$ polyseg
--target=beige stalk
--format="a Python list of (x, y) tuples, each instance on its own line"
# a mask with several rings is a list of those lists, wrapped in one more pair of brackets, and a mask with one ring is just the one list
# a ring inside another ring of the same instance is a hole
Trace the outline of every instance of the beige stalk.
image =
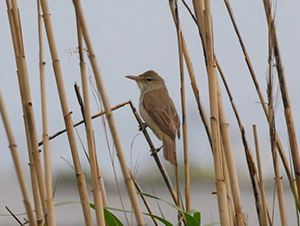
[(117, 155), (119, 159), (123, 174), (128, 193), (133, 207), (138, 225), (145, 225), (136, 193), (132, 179), (130, 176), (123, 151), (113, 115), (111, 111), (110, 103), (109, 102), (100, 72), (96, 57), (89, 35), (81, 4), (79, 0), (73, 0), (74, 5), (82, 28), (83, 36), (89, 52), (89, 57), (90, 61), (94, 74), (98, 90), (100, 93), (106, 113), (113, 139), (117, 151)]
[(37, 226), (36, 218), (35, 218), (31, 204), (29, 192), (26, 181), (24, 173), (22, 167), (17, 147), (9, 120), (7, 112), (5, 106), (4, 101), (2, 97), (1, 90), (0, 91), (0, 111), (7, 136), (9, 143), (9, 148), (10, 148), (13, 160), (20, 186), (23, 198), (23, 200), (26, 211), (29, 221), (30, 225), (35, 226)]
[(79, 54), (80, 66), (82, 85), (83, 89), (84, 107), (84, 117), (86, 128), (86, 133), (88, 146), (89, 156), (89, 160), (92, 179), (93, 194), (94, 198), (96, 218), (98, 226), (105, 226), (105, 221), (103, 207), (102, 192), (101, 192), (99, 175), (98, 175), (100, 168), (98, 168), (96, 151), (95, 149), (93, 131), (91, 116), (90, 108), (89, 93), (88, 87), (87, 74), (86, 65), (84, 57), (84, 52), (81, 27), (78, 19), (78, 15), (76, 15), (77, 21), (78, 46), (79, 50)]
[(86, 182), (84, 173), (82, 169), (79, 157), (74, 131), (72, 118), (71, 113), (69, 110), (68, 104), (63, 78), (62, 71), (58, 55), (56, 44), (51, 21), (49, 8), (47, 0), (41, 0), (41, 4), (43, 12), (43, 16), (48, 42), (51, 54), (56, 81), (57, 86), (63, 115), (65, 124), (67, 131), (68, 138), (73, 160), (75, 170), (77, 179), (77, 184), (82, 207), (85, 221), (85, 224), (88, 226), (93, 225), (91, 215), (89, 200)]

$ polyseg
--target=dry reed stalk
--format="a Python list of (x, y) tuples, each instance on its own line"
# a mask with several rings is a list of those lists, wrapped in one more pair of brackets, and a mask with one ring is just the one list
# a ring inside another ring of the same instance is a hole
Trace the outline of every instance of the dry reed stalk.
[(222, 69), (220, 65), (217, 60), (217, 66), (223, 82), (228, 95), (230, 101), (240, 129), (242, 141), (245, 151), (246, 158), (250, 176), (251, 181), (255, 199), (257, 212), (260, 225), (264, 225), (263, 221), (264, 222), (265, 222), (263, 213), (264, 211), (262, 204), (262, 199), (259, 188), (259, 183), (258, 179), (257, 170), (254, 162), (254, 158), (251, 150), (246, 137), (246, 132), (240, 117), (232, 95)]
[(82, 207), (85, 221), (85, 224), (89, 226), (93, 225), (92, 220), (89, 202), (87, 187), (84, 173), (82, 169), (79, 157), (74, 131), (71, 113), (69, 110), (68, 104), (63, 78), (62, 71), (58, 55), (55, 39), (52, 27), (52, 22), (50, 17), (50, 13), (47, 0), (41, 0), (41, 4), (42, 8), (45, 27), (49, 46), (51, 54), (56, 81), (57, 86), (63, 115), (65, 124), (67, 130), (68, 138), (73, 160), (74, 165), (77, 179), (77, 184)]
[(264, 225), (268, 225), (267, 224), (266, 220), (268, 219), (269, 220), (269, 224), (272, 225), (273, 223), (270, 214), (267, 202), (265, 190), (264, 181), (262, 171), (261, 161), (260, 154), (259, 142), (258, 141), (257, 129), (256, 125), (253, 125), (253, 130), (255, 145), (256, 154), (258, 171), (259, 184), (260, 192), (262, 197), (263, 213), (265, 221), (264, 220)]
[(222, 163), (224, 174), (225, 183), (226, 187), (227, 195), (228, 211), (229, 215), (230, 225), (232, 226), (236, 225), (236, 220), (235, 215), (236, 217), (235, 211), (233, 206), (232, 197), (232, 193), (228, 168), (225, 156), (224, 147), (225, 146), (221, 145), (222, 159)]
[[(29, 165), (31, 182), (32, 192), (33, 194), (36, 217), (39, 226), (44, 224), (43, 223), (43, 215), (41, 205), (41, 200), (39, 192), (38, 184), (35, 169), (33, 157), (32, 150), (29, 134), (27, 122), (24, 116), (23, 116), (25, 128), (25, 130), (27, 145), (29, 160)], [(15, 29), (11, 28), (11, 34), (13, 42), (13, 46), (15, 54), (16, 65), (18, 65), (17, 52), (17, 46), (16, 33)], [(12, 10), (7, 10), (9, 20), (9, 24), (12, 26), (13, 22), (14, 24), (13, 19)], [(6, 1), (8, 8), (11, 9), (11, 3), (10, 1)], [(23, 104), (24, 98), (23, 98), (21, 90), (20, 89), (20, 94), (22, 102)], [(20, 77), (19, 72), (18, 70), (17, 73), (18, 78)]]
[[(61, 130), (50, 136), (49, 135), (49, 140), (51, 140), (64, 133), (68, 130), (65, 129), (63, 129)], [(127, 101), (126, 101), (117, 105), (112, 107), (111, 110), (112, 111), (116, 110), (130, 103), (130, 100), (129, 100)], [(102, 111), (98, 113), (91, 116), (91, 119), (94, 119), (99, 117), (105, 114), (106, 112), (104, 111)], [(82, 120), (78, 122), (73, 124), (73, 127), (76, 127), (84, 123), (84, 120)], [(40, 143), (39, 141), (39, 146), (42, 146), (43, 145), (43, 141), (41, 141)]]
[(100, 93), (106, 113), (107, 118), (109, 123), (109, 125), (116, 149), (119, 160), (121, 166), (127, 189), (135, 214), (138, 225), (145, 225), (136, 193), (133, 182), (130, 176), (121, 144), (113, 115), (111, 111), (110, 103), (109, 102), (100, 72), (96, 57), (89, 35), (81, 4), (80, 0), (73, 0), (74, 6), (79, 19), (83, 34), (84, 39), (89, 52), (89, 57), (90, 61), (94, 74), (98, 90)]
[[(149, 213), (149, 214), (153, 215), (154, 214), (152, 209), (148, 201), (144, 195), (140, 193), (144, 193), (143, 192), (143, 191), (139, 184), (138, 183), (130, 170), (129, 169), (130, 175), (133, 181), (136, 188), (136, 189), (140, 194), (140, 196), (143, 201), (145, 206)], [(159, 225), (156, 219), (152, 216), (151, 215), (152, 222), (153, 220), (154, 225), (159, 226)]]
[(285, 205), (283, 189), (282, 179), (280, 171), (278, 159), (276, 150), (275, 137), (275, 130), (276, 132), (275, 123), (274, 109), (273, 98), (273, 52), (272, 33), (272, 29), (269, 29), (269, 55), (268, 60), (269, 68), (268, 87), (267, 91), (268, 95), (269, 109), (268, 108), (269, 116), (269, 125), (270, 143), (272, 153), (274, 168), (276, 186), (279, 206), (281, 221), (281, 225), (286, 226), (287, 224)]
[(224, 106), (219, 83), (218, 81), (218, 98), (220, 126), (221, 137), (223, 142), (222, 143), (224, 147), (224, 151), (228, 170), (230, 181), (235, 212), (235, 220), (236, 224), (240, 226), (245, 225), (245, 216), (244, 216), (242, 204), (240, 191), (237, 174), (233, 155), (232, 151), (232, 147), (229, 130), (229, 125), (226, 119)]
[(4, 101), (2, 97), (1, 90), (0, 91), (0, 111), (5, 129), (9, 143), (9, 147), (11, 151), (12, 156), (16, 171), (20, 186), (23, 198), (23, 200), (26, 211), (29, 221), (30, 225), (35, 226), (37, 226), (36, 218), (35, 218), (31, 204), (29, 192), (26, 181), (24, 173), (22, 168), (20, 159), (18, 153), (17, 146), (14, 137), (13, 133), (9, 120), (7, 112), (5, 106)]
[(30, 141), (29, 147), (32, 152), (37, 179), (41, 200), (43, 208), (43, 213), (47, 224), (48, 223), (47, 216), (48, 215), (46, 197), (46, 191), (44, 178), (40, 156), (40, 153), (38, 145), (37, 135), (33, 109), (31, 99), (27, 67), (24, 49), (23, 42), (22, 33), (21, 22), (19, 14), (18, 5), (16, 0), (11, 1), (7, 0), (7, 9), (11, 14), (12, 20), (10, 20), (10, 27), (12, 31), (14, 46), (15, 53), (17, 61), (18, 74), (18, 78), (21, 96), (22, 102), (23, 111), (25, 119), (25, 126), (27, 123), (26, 136), (30, 138), (26, 140)]
[[(44, 218), (42, 209), (41, 204), (41, 198), (40, 196), (38, 184), (37, 177), (35, 169), (33, 156), (32, 153), (32, 149), (29, 136), (26, 136), (27, 145), (29, 160), (29, 165), (31, 181), (32, 192), (33, 196), (35, 211), (37, 222), (38, 226), (43, 226), (44, 224)], [(24, 119), (25, 129), (26, 133), (24, 134), (29, 134), (27, 122), (25, 119), (25, 117), (23, 117)]]
[(42, 134), (43, 140), (44, 161), (45, 175), (45, 181), (46, 189), (48, 213), (48, 223), (51, 225), (55, 225), (55, 219), (54, 202), (53, 197), (52, 180), (51, 161), (50, 148), (48, 132), (48, 122), (47, 109), (46, 86), (45, 64), (44, 59), (43, 37), (43, 33), (42, 16), (41, 11), (40, 0), (37, 0), (38, 24), (39, 49), (39, 61), (40, 83), (41, 99), (42, 113), (43, 135)]
[(299, 153), (296, 134), (296, 129), (293, 116), (291, 105), (291, 101), (289, 95), (285, 73), (282, 59), (281, 54), (276, 28), (274, 22), (274, 18), (273, 13), (271, 9), (271, 4), (269, 0), (263, 0), (265, 11), (266, 16), (268, 24), (269, 33), (271, 34), (272, 46), (274, 53), (276, 64), (277, 73), (280, 86), (281, 93), (283, 105), (284, 107), (284, 111), (289, 138), (290, 146), (292, 157), (296, 182), (297, 186), (298, 196), (298, 203), (300, 203), (300, 162)]
[[(257, 92), (260, 102), (265, 114), (267, 120), (269, 120), (268, 112), (268, 108), (266, 103), (263, 97), (258, 81), (255, 73), (249, 56), (242, 38), (238, 27), (233, 14), (233, 11), (230, 5), (229, 0), (224, 0), (226, 6), (233, 25), (235, 31), (242, 49), (250, 74)], [(281, 142), (278, 134), (277, 131), (275, 135), (276, 141), (276, 145), (280, 155), (283, 164), (288, 178), (290, 182), (290, 186), (295, 196), (298, 197), (297, 194), (294, 193), (293, 190), (296, 185), (291, 173), (289, 164), (287, 159)], [(297, 199), (297, 204), (298, 202), (298, 198)]]
[[(184, 160), (185, 183), (185, 195), (186, 207), (186, 211), (190, 211), (191, 207), (190, 196), (190, 168), (189, 153), (188, 140), (187, 119), (186, 100), (185, 93), (185, 89), (184, 66), (183, 52), (182, 35), (182, 30), (181, 30), (179, 14), (178, 9), (178, 5), (177, 0), (173, 1), (169, 1), (171, 9), (173, 7), (175, 12), (176, 24), (176, 28), (178, 47), (179, 58), (180, 76), (180, 80), (181, 86), (180, 90), (181, 96), (182, 121), (183, 140)], [(180, 202), (180, 192), (178, 189), (177, 193), (178, 203)], [(178, 167), (178, 163), (177, 161), (176, 167)], [(178, 188), (179, 190), (179, 185)]]
[(215, 63), (214, 54), (213, 40), (212, 19), (209, 0), (205, 0), (205, 11), (202, 18), (197, 13), (197, 19), (199, 27), (200, 21), (204, 21), (205, 31), (206, 37), (206, 41), (204, 42), (206, 57), (206, 64), (208, 76), (209, 92), (210, 102), (211, 118), (210, 116), (211, 123), (211, 127), (213, 146), (213, 154), (214, 160), (215, 174), (217, 193), (220, 221), (221, 225), (230, 225), (230, 218), (228, 209), (226, 185), (224, 179), (224, 173), (222, 167), (222, 158), (221, 145), (219, 121), (218, 98), (217, 77), (216, 67)]
[(78, 40), (79, 56), (82, 85), (83, 89), (84, 107), (84, 119), (86, 127), (86, 132), (88, 147), (91, 172), (93, 193), (95, 206), (95, 210), (97, 223), (98, 226), (105, 226), (105, 221), (103, 208), (102, 193), (100, 186), (99, 175), (98, 175), (100, 168), (98, 168), (96, 151), (95, 149), (93, 131), (91, 116), (90, 107), (89, 94), (87, 76), (86, 65), (84, 57), (84, 50), (82, 36), (82, 32), (78, 17), (76, 13), (77, 30)]

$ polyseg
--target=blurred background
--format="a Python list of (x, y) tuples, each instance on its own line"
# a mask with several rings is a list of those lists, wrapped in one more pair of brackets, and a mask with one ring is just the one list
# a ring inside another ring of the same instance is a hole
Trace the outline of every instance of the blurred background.
[[(91, 37), (112, 107), (129, 99), (138, 107), (139, 90), (135, 83), (125, 78), (125, 75), (137, 75), (149, 69), (155, 70), (164, 78), (179, 113), (181, 115), (179, 67), (176, 31), (170, 11), (168, 1), (155, 0), (151, 1), (96, 1), (87, 0), (82, 1)], [(274, 175), (269, 140), (268, 125), (261, 107), (239, 44), (223, 1), (211, 1), (214, 27), (215, 51), (226, 75), (245, 127), (248, 139), (254, 152), (252, 125), (257, 123), (265, 179), (268, 192), (269, 206), (273, 204)], [(186, 82), (187, 98), (187, 116), (192, 177), (192, 207), (201, 212), (204, 224), (219, 222), (216, 196), (210, 194), (214, 189), (214, 169), (210, 147), (197, 108), (187, 76)], [(151, 183), (157, 196), (171, 202), (170, 197), (154, 162), (150, 156), (148, 146), (129, 107), (126, 106), (114, 112), (117, 125), (128, 165), (135, 170), (137, 179), (147, 193), (152, 193)], [(26, 175), (29, 179), (28, 159), (20, 97), (16, 73), (16, 68), (5, 2), (1, 0), (0, 5), (0, 85), (10, 118)], [(73, 3), (69, 1), (49, 1), (53, 25), (60, 57), (68, 99), (74, 122), (80, 121), (82, 117), (73, 87), (74, 83), (81, 83), (76, 49), (77, 45), (76, 27)], [(300, 103), (298, 99), (300, 95), (298, 72), (300, 45), (299, 1), (291, 0), (287, 4), (279, 0), (276, 13), (276, 24), (283, 57), (296, 125), (299, 125)], [(266, 82), (268, 43), (267, 25), (262, 1), (232, 1), (233, 10), (263, 92), (266, 90)], [(38, 61), (37, 11), (35, 1), (19, 1), (26, 55), (30, 79), (31, 92), (38, 132), (40, 141), (42, 136), (41, 112)], [(17, 225), (11, 217), (2, 216), (7, 213), (4, 206), (8, 206), (16, 213), (24, 212), (21, 196), (2, 121), (0, 121), (0, 225)], [(53, 181), (58, 181), (55, 200), (56, 203), (70, 200), (79, 201), (73, 169), (65, 162), (73, 163), (66, 134), (51, 140), (51, 150)], [(237, 123), (225, 92), (223, 92), (225, 107), (231, 135), (235, 160), (240, 180), (244, 210), (248, 215), (250, 225), (257, 225), (256, 211), (244, 152)], [(209, 114), (207, 78), (202, 48), (197, 28), (184, 6), (180, 2), (179, 9), (182, 26), (190, 52), (200, 89), (200, 93)], [(110, 136), (106, 140), (105, 131), (100, 118), (93, 120), (99, 162), (109, 196), (109, 205), (113, 207), (121, 207), (114, 181), (114, 176), (108, 149), (115, 152)], [(64, 124), (59, 101), (47, 42), (45, 40), (45, 49), (49, 122), (49, 134), (51, 135), (64, 128)], [(58, 225), (84, 225), (79, 203), (57, 207), (56, 212)], [(289, 151), (287, 134), (280, 95), (277, 96), (276, 119), (277, 129), (286, 151)], [(286, 204), (290, 226), (296, 223), (294, 203), (286, 179), (285, 172), (282, 172), (285, 184)], [(77, 135), (82, 164), (88, 177), (90, 175), (88, 162), (82, 148), (87, 146), (83, 126), (78, 126)], [(118, 161), (115, 156), (115, 165), (126, 207), (130, 208)], [(176, 222), (176, 211), (162, 203), (162, 208), (166, 218), (172, 222)], [(93, 115), (101, 110), (97, 96), (90, 95)], [(177, 144), (177, 151), (181, 165), (183, 163), (182, 139)], [(162, 144), (150, 133), (157, 148)], [(156, 202), (151, 202), (155, 212), (159, 214)], [(169, 163), (164, 162), (165, 166), (172, 172)], [(91, 93), (94, 82), (91, 76)], [(274, 213), (278, 215), (277, 204)], [(147, 219), (147, 224), (151, 225), (151, 221)], [(88, 74), (92, 76), (91, 67)], [(116, 213), (122, 218), (124, 214)]]

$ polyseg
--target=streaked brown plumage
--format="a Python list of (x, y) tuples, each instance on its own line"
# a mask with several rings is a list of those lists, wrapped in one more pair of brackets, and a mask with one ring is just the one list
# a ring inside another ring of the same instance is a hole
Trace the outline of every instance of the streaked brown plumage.
[(125, 76), (128, 78), (136, 81), (141, 91), (139, 103), (139, 110), (143, 118), (146, 123), (152, 130), (159, 140), (162, 140), (163, 144), (163, 150), (164, 158), (168, 161), (173, 165), (177, 162), (176, 157), (176, 133), (179, 139), (180, 137), (180, 121), (176, 109), (172, 100), (169, 95), (164, 80), (154, 71), (150, 70), (138, 76)]

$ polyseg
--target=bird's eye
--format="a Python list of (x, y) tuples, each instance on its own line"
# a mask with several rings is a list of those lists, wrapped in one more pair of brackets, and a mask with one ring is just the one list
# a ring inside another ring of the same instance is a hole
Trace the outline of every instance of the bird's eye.
[(147, 81), (149, 82), (153, 79), (148, 78), (147, 77)]

